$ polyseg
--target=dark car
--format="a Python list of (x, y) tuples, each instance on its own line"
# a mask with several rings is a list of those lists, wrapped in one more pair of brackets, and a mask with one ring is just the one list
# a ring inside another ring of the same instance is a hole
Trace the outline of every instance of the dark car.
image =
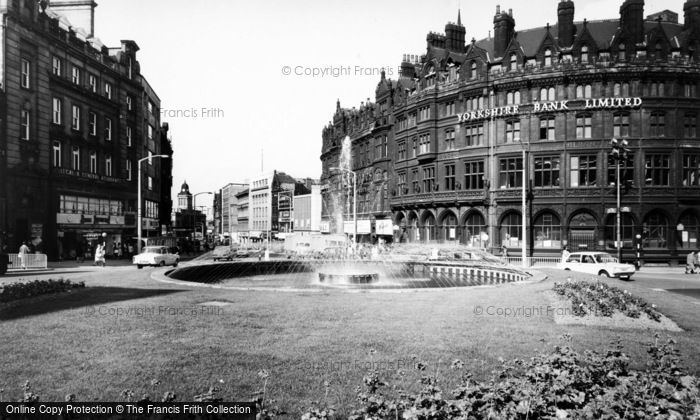
[(213, 260), (216, 261), (221, 260), (225, 260), (229, 261), (233, 259), (236, 255), (234, 250), (229, 246), (217, 246), (213, 251)]

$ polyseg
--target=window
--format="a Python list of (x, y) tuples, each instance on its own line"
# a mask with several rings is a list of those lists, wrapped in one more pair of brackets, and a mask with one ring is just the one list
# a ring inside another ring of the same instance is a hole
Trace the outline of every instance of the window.
[(683, 232), (679, 232), (680, 241), (681, 243), (681, 248), (686, 249), (696, 249), (698, 243), (700, 238), (700, 220), (694, 212), (690, 211), (686, 211), (680, 218), (680, 222), (683, 226)]
[(500, 160), (500, 175), (499, 184), (500, 188), (516, 188), (522, 186), (523, 166), (523, 162), (522, 158), (504, 158)]
[(669, 236), (669, 226), (668, 219), (662, 214), (658, 212), (651, 212), (645, 219), (642, 225), (642, 235), (644, 248), (667, 248)]
[(613, 115), (613, 137), (629, 137), (629, 114), (625, 113), (617, 113)]
[(74, 146), (72, 149), (72, 169), (78, 171), (80, 170), (80, 148)]
[(132, 128), (129, 126), (126, 127), (126, 132), (127, 146), (130, 147), (132, 146)]
[(592, 96), (592, 86), (589, 84), (585, 85), (577, 85), (576, 88), (576, 92), (575, 96), (577, 99), (586, 98), (591, 98)]
[(465, 162), (465, 166), (464, 187), (467, 190), (477, 190), (484, 189), (484, 160), (480, 161), (475, 161)]
[(30, 88), (31, 66), (30, 61), (25, 59), (21, 59), (20, 85), (23, 88), (28, 89)]
[(556, 187), (560, 186), (560, 180), (559, 176), (560, 168), (560, 157), (551, 156), (549, 157), (534, 157), (534, 187)]
[(147, 179), (147, 186), (148, 190), (153, 190), (153, 178), (152, 176), (148, 176)]
[(683, 177), (682, 186), (700, 186), (700, 154), (683, 154)]
[(80, 130), (81, 121), (80, 116), (80, 107), (76, 105), (72, 105), (72, 119), (71, 128), (74, 130)]
[(548, 47), (544, 52), (544, 66), (551, 66), (552, 62), (552, 52)]
[(419, 121), (423, 121), (429, 119), (430, 119), (430, 107), (428, 106), (426, 106), (419, 109)]
[(57, 76), (61, 76), (62, 74), (62, 61), (63, 60), (58, 57), (54, 56), (52, 59), (52, 70), (53, 74)]
[(405, 171), (397, 175), (398, 180), (397, 181), (397, 195), (403, 195), (407, 193), (406, 184), (407, 180)]
[(516, 71), (517, 69), (517, 58), (516, 54), (511, 54), (510, 59), (510, 71)]
[(534, 222), (534, 244), (535, 248), (561, 249), (561, 225), (560, 220), (554, 213), (546, 212), (539, 215)]
[(682, 85), (683, 91), (683, 96), (693, 98), (697, 97), (696, 96), (696, 84), (686, 83)]
[(154, 104), (150, 99), (147, 104), (147, 109), (149, 113), (149, 114), (153, 115), (154, 114), (155, 106)]
[(108, 153), (105, 157), (105, 175), (111, 177), (112, 175), (112, 156), (109, 154)]
[(96, 174), (98, 169), (97, 168), (97, 154), (95, 151), (91, 151), (90, 154), (90, 173)]
[(630, 95), (629, 83), (614, 83), (613, 88), (613, 96), (618, 97), (623, 96), (621, 97), (626, 97)]
[(89, 112), (89, 122), (88, 120), (89, 135), (94, 136), (96, 136), (97, 132), (97, 114), (93, 112)]
[(72, 70), (71, 77), (72, 83), (76, 85), (80, 85), (81, 83), (81, 69), (73, 65)]
[(406, 142), (402, 141), (397, 144), (397, 160), (401, 161), (406, 159)]
[(418, 169), (414, 169), (412, 172), (412, 189), (413, 193), (418, 193), (420, 192), (419, 179), (419, 173)]
[(664, 96), (665, 94), (665, 86), (663, 82), (653, 82), (650, 84), (649, 91), (649, 95), (652, 96)]
[(97, 77), (91, 74), (88, 76), (88, 80), (91, 92), (93, 93), (97, 93)]
[(424, 134), (419, 136), (419, 154), (429, 153), (430, 151), (430, 145), (431, 141), (430, 138), (430, 134)]
[(544, 87), (540, 89), (540, 95), (539, 100), (542, 101), (555, 101), (556, 99), (556, 91), (554, 87)]
[(53, 141), (53, 166), (59, 168), (62, 166), (61, 151), (62, 146), (60, 141)]
[(445, 149), (448, 150), (454, 150), (455, 146), (454, 141), (455, 143), (455, 130), (453, 129), (449, 129), (445, 130)]
[(471, 125), (464, 128), (465, 134), (465, 141), (467, 146), (480, 146), (484, 144), (484, 126), (481, 122), (480, 124)]
[(20, 118), (20, 138), (23, 140), (30, 140), (30, 111), (23, 109), (22, 108)]
[(425, 193), (430, 192), (434, 190), (435, 184), (435, 168), (431, 166), (432, 167), (423, 167), (423, 189)]
[(150, 140), (148, 141), (153, 140), (154, 130), (153, 126), (149, 125), (147, 125), (147, 139)]
[(539, 140), (555, 140), (555, 120), (554, 116), (544, 116), (540, 118), (540, 133)]
[(521, 215), (517, 213), (511, 212), (502, 218), (500, 229), (500, 234), (501, 244), (507, 247), (519, 247), (521, 244), (521, 229), (522, 231)]
[(686, 114), (684, 117), (684, 138), (697, 138), (697, 114)]
[(411, 127), (415, 126), (416, 124), (416, 113), (414, 112), (410, 112), (408, 118), (408, 126)]
[(105, 135), (105, 140), (110, 141), (112, 140), (112, 120), (109, 118), (105, 118), (105, 127), (104, 131)]
[(506, 93), (506, 104), (509, 105), (515, 105), (520, 104), (521, 96), (519, 91), (515, 90), (517, 91), (510, 91)]
[(583, 156), (572, 156), (570, 159), (570, 170), (569, 183), (570, 187), (581, 187), (596, 186), (597, 178), (597, 155), (585, 155)]
[[(620, 180), (622, 185), (633, 185), (634, 177), (634, 169), (633, 160), (630, 156), (627, 160), (623, 159), (620, 162)], [(607, 178), (609, 186), (615, 186), (616, 180), (616, 161), (609, 157), (608, 164), (608, 171)]]
[(414, 136), (412, 140), (412, 156), (414, 159), (417, 155), (417, 147), (418, 141), (416, 137)]
[(53, 97), (53, 124), (61, 125), (62, 123), (62, 102), (60, 98)]
[(649, 186), (669, 186), (670, 184), (669, 180), (670, 168), (670, 155), (664, 154), (649, 154), (645, 156), (645, 184)]
[(382, 148), (381, 153), (382, 151), (381, 157), (388, 157), (388, 137), (389, 136), (385, 135), (381, 138)]
[(592, 116), (584, 114), (582, 115), (576, 115), (576, 139), (588, 139), (592, 137)]
[(450, 116), (455, 115), (456, 112), (455, 103), (454, 101), (451, 101), (444, 104), (444, 116)]
[(130, 160), (126, 160), (126, 166), (127, 180), (130, 181), (132, 180), (132, 163)]
[(618, 46), (618, 58), (620, 61), (624, 61), (626, 58), (626, 54), (625, 45), (622, 43), (621, 42)]
[(106, 98), (108, 99), (112, 99), (112, 87), (111, 83), (107, 82), (106, 81), (104, 88), (104, 93)]
[(133, 110), (133, 99), (131, 95), (127, 95), (126, 98), (126, 104), (128, 112)]
[(472, 61), (470, 68), (470, 72), (469, 77), (471, 79), (475, 79), (477, 76), (477, 67), (476, 62)]
[(650, 137), (665, 137), (665, 114), (656, 112), (651, 114), (650, 121)]
[(585, 45), (584, 44), (581, 48), (581, 59), (580, 57), (581, 63), (586, 64), (589, 62), (589, 50), (587, 46)]
[(506, 122), (506, 143), (519, 142), (520, 140), (520, 120), (510, 120)]
[(456, 179), (455, 164), (448, 164), (444, 166), (445, 172), (445, 190), (450, 191), (455, 190)]

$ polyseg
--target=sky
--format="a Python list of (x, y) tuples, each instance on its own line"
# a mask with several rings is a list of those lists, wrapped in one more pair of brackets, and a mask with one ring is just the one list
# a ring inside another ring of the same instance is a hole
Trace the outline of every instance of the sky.
[[(161, 99), (161, 122), (169, 123), (174, 151), (173, 198), (185, 179), (192, 193), (216, 191), (231, 182), (243, 182), (263, 171), (279, 170), (296, 177), (320, 178), (321, 130), (332, 118), (338, 98), (343, 107), (357, 107), (369, 97), (372, 102), (382, 67), (386, 69), (387, 77), (395, 79), (403, 54), (425, 54), (428, 31), (443, 32), (446, 22), (455, 22), (460, 8), (467, 40), (486, 38), (493, 29), (493, 17), (498, 3), (503, 10), (513, 9), (516, 31), (556, 23), (558, 0), (501, 1), (447, 0), (430, 1), (402, 0), (373, 1), (367, 0), (247, 0), (100, 0), (95, 11), (95, 35), (110, 47), (118, 47), (123, 39), (135, 40), (140, 48), (137, 56), (142, 72)], [(622, 0), (575, 0), (575, 21), (618, 18)], [(674, 10), (683, 21), (683, 0), (646, 0), (644, 16), (666, 9)], [(199, 195), (197, 204), (211, 206), (213, 195)]]

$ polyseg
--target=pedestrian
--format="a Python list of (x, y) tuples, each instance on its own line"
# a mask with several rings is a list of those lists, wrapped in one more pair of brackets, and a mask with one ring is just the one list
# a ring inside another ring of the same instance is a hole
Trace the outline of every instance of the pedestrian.
[(562, 251), (562, 257), (561, 261), (562, 263), (566, 262), (570, 254), (569, 249), (568, 251), (568, 246), (565, 246), (563, 250)]
[(28, 247), (28, 242), (23, 242), (19, 249), (19, 257), (22, 269), (26, 269), (27, 256), (30, 252), (29, 245)]
[(685, 274), (692, 274), (694, 273), (694, 269), (696, 257), (694, 251), (691, 250), (689, 254), (687, 255), (686, 260)]
[(103, 245), (102, 244), (98, 244), (95, 251), (95, 258), (94, 256), (95, 265), (105, 267), (105, 249)]
[(700, 250), (697, 250), (695, 254), (695, 259), (693, 264), (694, 266), (694, 272), (696, 273), (700, 273)]
[(501, 253), (502, 251), (502, 257), (507, 259), (508, 257), (508, 253), (507, 246), (504, 244), (503, 243)]

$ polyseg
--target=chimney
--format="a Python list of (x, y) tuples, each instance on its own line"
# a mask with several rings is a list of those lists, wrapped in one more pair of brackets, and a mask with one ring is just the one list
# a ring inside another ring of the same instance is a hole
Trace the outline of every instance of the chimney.
[(625, 1), (620, 8), (620, 26), (627, 39), (635, 44), (643, 43), (644, 37), (644, 0), (625, 0)]
[(505, 13), (501, 13), (500, 6), (498, 4), (494, 18), (494, 53), (495, 57), (503, 57), (504, 53), (514, 34), (515, 22), (511, 14)]
[(463, 25), (461, 25), (461, 12), (458, 12), (458, 17), (457, 24), (452, 23), (448, 23), (445, 27), (446, 41), (446, 48), (450, 51), (461, 53), (465, 52), (465, 39), (466, 31)]
[(700, 28), (700, 0), (687, 0), (684, 4), (684, 30), (689, 30), (696, 29)]
[(52, 0), (48, 3), (50, 8), (66, 17), (74, 27), (82, 28), (87, 32), (90, 37), (94, 37), (94, 10), (97, 4), (94, 0)]
[(573, 45), (574, 38), (576, 31), (576, 27), (574, 24), (574, 2), (570, 0), (562, 0), (558, 6), (558, 45), (565, 48)]

